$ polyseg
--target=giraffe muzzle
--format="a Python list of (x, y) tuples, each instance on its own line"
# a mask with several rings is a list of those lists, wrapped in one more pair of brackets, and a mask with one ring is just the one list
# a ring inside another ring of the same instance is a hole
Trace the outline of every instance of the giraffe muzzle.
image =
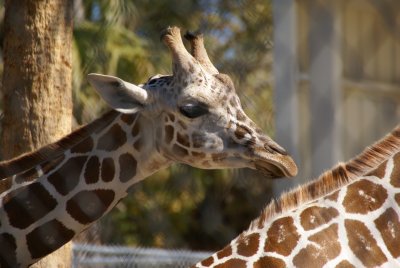
[(253, 164), (253, 168), (259, 171), (269, 178), (273, 178), (292, 177), (296, 176), (298, 172), (297, 166), (293, 159), (287, 152), (287, 151), (278, 144), (269, 138), (270, 137), (259, 137), (259, 140), (264, 142), (255, 143), (249, 148), (250, 152), (249, 156)]
[(284, 153), (280, 153), (276, 152), (272, 153), (266, 152), (255, 153), (254, 168), (262, 173), (268, 177), (271, 178), (293, 177), (297, 175), (298, 171), (297, 166), (292, 158), (284, 151)]

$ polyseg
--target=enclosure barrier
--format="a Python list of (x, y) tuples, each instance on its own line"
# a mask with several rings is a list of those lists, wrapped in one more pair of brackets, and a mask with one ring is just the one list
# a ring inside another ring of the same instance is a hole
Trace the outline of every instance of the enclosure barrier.
[(147, 268), (178, 268), (189, 267), (199, 261), (206, 258), (212, 254), (211, 252), (197, 252), (186, 250), (170, 250), (150, 248), (137, 248), (118, 246), (102, 246), (86, 244), (73, 244), (73, 268), (107, 268), (124, 267)]

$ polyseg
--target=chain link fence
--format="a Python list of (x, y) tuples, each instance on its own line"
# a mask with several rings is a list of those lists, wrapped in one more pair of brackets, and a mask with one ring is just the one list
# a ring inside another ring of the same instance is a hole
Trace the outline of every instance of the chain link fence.
[(160, 268), (172, 268), (189, 267), (201, 260), (206, 258), (212, 254), (211, 252), (195, 252), (187, 250), (171, 250), (151, 248), (137, 248), (118, 246), (102, 246), (86, 244), (73, 244), (73, 268), (104, 268), (115, 267)]

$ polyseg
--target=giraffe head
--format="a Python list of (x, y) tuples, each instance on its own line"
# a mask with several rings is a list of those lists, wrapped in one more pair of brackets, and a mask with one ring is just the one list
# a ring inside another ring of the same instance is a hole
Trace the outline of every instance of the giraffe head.
[(147, 137), (157, 150), (164, 156), (174, 162), (178, 162), (201, 168), (211, 169), (226, 168), (238, 168), (247, 167), (259, 170), (272, 178), (297, 175), (297, 168), (291, 157), (276, 143), (269, 137), (262, 133), (261, 129), (244, 113), (232, 81), (227, 75), (219, 73), (208, 58), (201, 35), (188, 34), (185, 36), (190, 42), (192, 50), (191, 54), (186, 50), (181, 37), (179, 27), (169, 27), (163, 33), (161, 38), (172, 54), (173, 74), (169, 76), (157, 75), (152, 77), (144, 84), (138, 86), (124, 81), (116, 77), (94, 74), (90, 74), (88, 79), (104, 99), (112, 108), (124, 113), (140, 113), (152, 127), (154, 134)]

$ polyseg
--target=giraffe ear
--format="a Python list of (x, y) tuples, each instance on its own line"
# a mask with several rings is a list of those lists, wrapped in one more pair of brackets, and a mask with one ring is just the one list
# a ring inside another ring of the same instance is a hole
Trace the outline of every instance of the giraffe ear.
[(132, 113), (136, 112), (144, 107), (148, 102), (149, 97), (148, 92), (144, 89), (140, 87), (133, 84), (127, 82), (117, 77), (99, 74), (92, 73), (88, 74), (87, 78), (90, 83), (97, 91), (100, 95), (107, 103), (110, 107), (120, 112), (125, 113)]

